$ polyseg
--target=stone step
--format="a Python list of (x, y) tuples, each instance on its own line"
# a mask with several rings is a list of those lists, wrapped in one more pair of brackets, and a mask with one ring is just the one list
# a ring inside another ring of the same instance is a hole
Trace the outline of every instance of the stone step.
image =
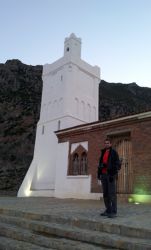
[(33, 244), (17, 240), (5, 237), (0, 236), (0, 250), (47, 250), (48, 248), (41, 247)]
[[(151, 240), (148, 239), (134, 238), (111, 233), (95, 231), (90, 230), (86, 229), (82, 229), (78, 227), (69, 225), (70, 224), (60, 224), (41, 221), (30, 220), (26, 218), (26, 219), (22, 218), (9, 216), (4, 216), (0, 218), (0, 219), (3, 223), (0, 224), (0, 226), (4, 229), (0, 230), (0, 234), (5, 231), (5, 234), (4, 236), (7, 236), (6, 233), (8, 233), (8, 230), (5, 230), (7, 222), (10, 228), (10, 224), (14, 227), (13, 225), (15, 225), (22, 228), (23, 229), (19, 229), (19, 233), (26, 229), (29, 230), (26, 234), (27, 235), (31, 230), (34, 235), (37, 234), (41, 237), (47, 236), (48, 238), (51, 237), (57, 237), (75, 241), (79, 242), (78, 241), (90, 244), (91, 245), (89, 246), (94, 245), (95, 249), (102, 247), (107, 247), (107, 249), (112, 248), (121, 249), (144, 250), (151, 250)], [(8, 235), (8, 236), (13, 238), (12, 233)], [(41, 243), (38, 244), (46, 247), (46, 245), (41, 245)], [(61, 248), (63, 249), (68, 249), (66, 248)], [(78, 249), (82, 249), (84, 248), (80, 248)], [(86, 249), (90, 249), (92, 248), (88, 248)], [(55, 240), (58, 241), (58, 239)], [(70, 249), (72, 249), (71, 246)], [(58, 248), (56, 249), (62, 249)]]
[[(16, 250), (20, 249), (25, 250), (23, 249), (34, 250), (44, 250), (48, 249), (53, 250), (51, 249), (64, 250), (102, 250), (106, 249), (110, 250), (110, 248), (105, 248), (100, 246), (96, 246), (91, 244), (85, 243), (75, 240), (66, 239), (61, 237), (57, 237), (53, 234), (42, 231), (41, 232), (37, 231), (38, 232), (35, 231), (27, 230), (11, 224), (0, 223), (0, 233), (1, 237), (0, 238), (5, 239), (3, 243), (4, 244), (0, 244), (0, 249), (12, 250)], [(14, 242), (14, 247), (11, 243), (11, 241), (13, 245), (13, 240)]]
[(74, 226), (78, 227), (82, 229), (90, 229), (88, 230), (103, 232), (112, 233), (124, 236), (130, 237), (147, 239), (151, 239), (151, 230), (146, 228), (137, 228), (135, 227), (122, 224), (118, 224), (115, 219), (100, 218), (103, 220), (93, 220), (82, 218), (77, 218), (69, 216), (59, 216), (55, 214), (48, 215), (46, 214), (40, 214), (28, 212), (12, 210), (10, 209), (0, 209), (0, 214), (2, 214), (10, 216), (25, 218), (32, 220), (42, 221), (55, 223), (62, 224), (67, 224), (70, 226)]

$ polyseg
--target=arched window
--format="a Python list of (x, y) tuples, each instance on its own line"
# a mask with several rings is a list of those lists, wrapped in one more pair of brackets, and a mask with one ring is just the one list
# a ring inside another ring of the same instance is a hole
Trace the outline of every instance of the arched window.
[(81, 111), (81, 118), (84, 119), (85, 119), (85, 105), (84, 101), (81, 101), (81, 109), (80, 107)]
[(89, 103), (88, 105), (88, 122), (92, 121), (91, 120), (91, 107)]
[(43, 135), (45, 130), (45, 126), (43, 124), (42, 129), (42, 135)]
[(51, 108), (51, 102), (49, 102), (48, 105), (48, 119), (52, 118), (51, 117), (51, 113), (52, 109), (51, 111), (52, 106)]
[(59, 119), (58, 124), (58, 130), (60, 130), (61, 126), (61, 121)]
[(83, 152), (81, 156), (80, 168), (81, 172), (80, 170), (81, 174), (80, 172), (81, 175), (86, 175), (88, 171), (87, 170), (87, 156), (86, 152)]
[[(79, 142), (79, 145), (74, 145), (74, 147), (71, 146), (72, 153), (70, 154), (68, 170), (68, 175), (88, 175), (88, 153), (87, 149), (85, 149)], [(77, 144), (76, 142), (75, 144)]]
[(79, 102), (78, 98), (75, 98), (75, 105), (76, 115), (79, 115)]
[(96, 112), (96, 107), (93, 107), (93, 120), (96, 120), (97, 119)]
[(62, 114), (63, 112), (63, 100), (62, 96), (59, 100), (59, 111), (58, 109), (59, 114)]
[(76, 152), (73, 156), (72, 163), (72, 175), (78, 175), (79, 173), (79, 157), (77, 153)]

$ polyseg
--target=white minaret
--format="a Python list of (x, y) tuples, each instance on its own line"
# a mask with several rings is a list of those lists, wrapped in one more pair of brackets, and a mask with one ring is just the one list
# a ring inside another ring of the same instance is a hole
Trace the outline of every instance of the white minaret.
[(96, 121), (98, 120), (98, 88), (100, 80), (100, 71), (99, 67), (90, 65), (81, 59), (81, 39), (76, 37), (73, 33), (69, 37), (65, 39), (64, 46), (64, 56), (58, 60), (51, 64), (47, 64), (43, 66), (43, 75), (42, 73), (43, 85), (42, 99), (41, 106), (40, 119), (37, 125), (37, 129), (35, 146), (33, 160), (18, 193), (18, 196), (54, 196), (55, 191), (56, 173), (57, 138), (54, 132), (58, 130), (63, 129), (85, 123)]

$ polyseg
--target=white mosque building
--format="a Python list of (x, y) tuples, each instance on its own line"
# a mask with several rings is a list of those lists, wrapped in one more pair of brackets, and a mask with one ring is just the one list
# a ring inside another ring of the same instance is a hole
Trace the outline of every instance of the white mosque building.
[[(90, 197), (91, 175), (85, 176), (67, 176), (68, 154), (69, 147), (68, 143), (63, 143), (59, 144), (55, 131), (60, 130), (87, 123), (98, 121), (98, 104), (100, 75), (100, 70), (98, 66), (92, 66), (81, 59), (81, 39), (76, 37), (73, 33), (67, 38), (65, 38), (64, 47), (64, 56), (53, 63), (44, 65), (42, 74), (43, 86), (41, 106), (40, 119), (37, 125), (36, 138), (33, 159), (28, 171), (18, 192), (18, 197), (35, 196), (62, 197), (77, 198)], [(82, 142), (82, 147), (88, 150), (88, 142)]]

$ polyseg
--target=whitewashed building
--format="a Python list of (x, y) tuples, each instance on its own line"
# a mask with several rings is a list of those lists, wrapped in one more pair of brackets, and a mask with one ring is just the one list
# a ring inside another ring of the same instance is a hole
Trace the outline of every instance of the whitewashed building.
[[(96, 66), (92, 66), (81, 59), (81, 39), (76, 37), (73, 33), (64, 41), (64, 56), (58, 60), (51, 64), (47, 64), (43, 66), (43, 72), (42, 76), (43, 82), (42, 100), (41, 104), (40, 119), (37, 125), (36, 139), (35, 144), (33, 159), (28, 171), (18, 192), (18, 197), (31, 196), (68, 197), (84, 198), (89, 198), (91, 182), (91, 175), (68, 176), (67, 172), (68, 164), (68, 160), (69, 142), (58, 144), (58, 140), (54, 132), (60, 130), (82, 124), (98, 121), (98, 101), (100, 77), (100, 69)], [(88, 141), (84, 141), (81, 143), (73, 144), (71, 150), (73, 150), (80, 144), (88, 151)]]

